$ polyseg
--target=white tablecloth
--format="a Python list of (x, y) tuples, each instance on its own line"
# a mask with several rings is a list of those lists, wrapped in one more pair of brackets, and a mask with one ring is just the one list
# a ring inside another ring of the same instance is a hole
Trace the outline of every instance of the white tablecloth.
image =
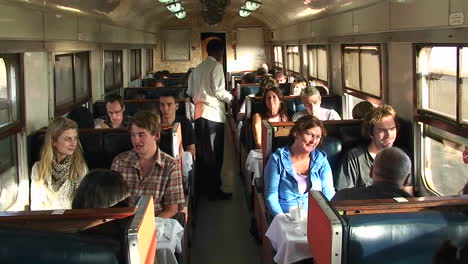
[(156, 259), (157, 263), (174, 264), (178, 263), (175, 256), (175, 252), (180, 253), (182, 252), (182, 239), (184, 231), (183, 227), (179, 223), (179, 222), (173, 219), (162, 218), (156, 217), (157, 241)]
[(298, 226), (303, 225), (303, 230), (306, 231), (306, 222), (299, 223), (290, 221), (284, 214), (278, 214), (273, 220), (265, 235), (269, 238), (273, 248), (274, 248), (277, 253), (274, 257), (274, 261), (279, 264), (286, 264), (291, 263), (312, 257), (307, 240), (307, 236), (297, 231)]
[(255, 175), (252, 179), (252, 185), (254, 185), (254, 178), (258, 178), (262, 177), (263, 173), (263, 155), (261, 149), (254, 149), (249, 152), (248, 157), (247, 157), (245, 166), (249, 173), (253, 173)]

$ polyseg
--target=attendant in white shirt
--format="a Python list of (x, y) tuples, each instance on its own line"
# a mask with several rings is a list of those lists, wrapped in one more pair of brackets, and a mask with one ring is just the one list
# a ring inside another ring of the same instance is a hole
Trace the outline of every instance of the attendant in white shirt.
[(197, 173), (202, 176), (199, 180), (206, 181), (200, 185), (206, 187), (208, 195), (210, 200), (221, 199), (230, 199), (231, 195), (221, 191), (221, 170), (223, 161), (224, 143), (225, 104), (230, 103), (232, 99), (232, 95), (225, 90), (225, 82), (223, 68), (220, 61), (224, 53), (224, 45), (222, 41), (218, 39), (213, 39), (208, 42), (207, 47), (208, 57), (193, 70), (189, 78), (187, 94), (192, 98), (195, 104), (195, 131), (197, 140), (196, 144), (197, 154)]
[(341, 118), (335, 110), (331, 109), (321, 108), (321, 96), (319, 91), (314, 87), (306, 87), (301, 94), (302, 100), (306, 109), (306, 110), (300, 112), (296, 112), (292, 117), (293, 121), (297, 121), (300, 117), (308, 115), (312, 115), (316, 117), (321, 121), (332, 120), (341, 120)]

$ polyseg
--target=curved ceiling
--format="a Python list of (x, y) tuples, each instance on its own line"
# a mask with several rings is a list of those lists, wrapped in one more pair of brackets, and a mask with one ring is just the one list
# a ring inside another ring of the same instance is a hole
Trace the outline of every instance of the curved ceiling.
[[(116, 24), (150, 32), (157, 32), (162, 25), (167, 25), (168, 22), (173, 21), (174, 17), (159, 0), (48, 0), (16, 0), (16, 2), (28, 3), (44, 7), (64, 9), (63, 7), (79, 10), (81, 14), (96, 16), (110, 20)], [(253, 18), (260, 21), (266, 25), (271, 29), (276, 29), (301, 22), (374, 4), (385, 0), (304, 0), (264, 0), (260, 8), (251, 14)], [(190, 21), (195, 20), (188, 17), (192, 16), (200, 17), (201, 7), (200, 0), (180, 0), (187, 12), (186, 24), (190, 25)], [(243, 4), (245, 0), (231, 0), (225, 11), (225, 16), (234, 17), (238, 17), (238, 11)]]

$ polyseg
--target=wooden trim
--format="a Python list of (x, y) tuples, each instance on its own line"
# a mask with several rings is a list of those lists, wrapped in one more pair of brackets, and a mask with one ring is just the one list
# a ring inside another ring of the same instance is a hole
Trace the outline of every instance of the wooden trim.
[(449, 120), (445, 118), (435, 115), (427, 111), (421, 110), (417, 110), (415, 117), (415, 120), (423, 123), (437, 128), (468, 139), (468, 125), (462, 124), (458, 124), (453, 120)]

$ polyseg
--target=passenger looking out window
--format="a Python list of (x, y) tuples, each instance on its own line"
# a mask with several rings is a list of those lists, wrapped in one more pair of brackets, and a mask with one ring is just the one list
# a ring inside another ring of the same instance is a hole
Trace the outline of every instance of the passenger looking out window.
[(331, 109), (321, 108), (321, 96), (319, 91), (314, 87), (307, 87), (302, 91), (301, 96), (304, 106), (306, 110), (295, 113), (292, 118), (294, 122), (303, 116), (310, 115), (316, 116), (320, 120), (324, 121), (327, 120), (341, 120), (340, 116), (335, 110)]
[(315, 117), (309, 115), (301, 118), (296, 122), (290, 131), (289, 135), (290, 145), (280, 148), (272, 154), (267, 163), (264, 170), (265, 192), (266, 205), (270, 215), (275, 216), (281, 213), (288, 213), (291, 207), (302, 203), (307, 209), (308, 199), (308, 194), (311, 189), (321, 191), (330, 201), (336, 192), (333, 186), (333, 178), (331, 168), (324, 152), (316, 148), (321, 142), (326, 133), (324, 128), (322, 122)]
[(277, 87), (273, 87), (264, 91), (262, 97), (262, 107), (259, 113), (255, 113), (253, 116), (252, 125), (253, 127), (254, 141), (256, 148), (261, 148), (261, 124), (262, 120), (266, 120), (270, 122), (283, 122), (288, 121), (287, 110), (281, 91)]
[(149, 196), (153, 196), (156, 216), (164, 218), (170, 218), (177, 214), (178, 210), (178, 204), (184, 203), (184, 193), (181, 170), (178, 161), (160, 150), (157, 144), (160, 134), (161, 123), (159, 116), (151, 112), (141, 111), (136, 114), (130, 121), (130, 132), (133, 149), (129, 151), (119, 154), (114, 160), (112, 164), (111, 169), (121, 173), (130, 190), (130, 195), (133, 197), (145, 195)]
[(122, 96), (113, 94), (115, 95), (110, 95), (105, 98), (106, 107), (107, 115), (99, 117), (99, 124), (100, 128), (125, 128), (128, 126), (129, 118), (125, 113), (125, 107)]
[(362, 126), (363, 135), (368, 136), (371, 140), (369, 144), (365, 145), (360, 145), (348, 151), (344, 156), (338, 169), (337, 182), (336, 180), (335, 186), (337, 190), (354, 187), (363, 187), (371, 185), (370, 171), (377, 153), (383, 149), (392, 147), (397, 136), (396, 112), (390, 105), (383, 105), (376, 108), (365, 116)]
[(405, 198), (414, 197), (403, 189), (411, 174), (411, 160), (403, 151), (395, 147), (389, 147), (391, 148), (382, 149), (376, 156), (370, 171), (370, 176), (372, 180), (372, 185), (365, 187), (356, 187), (339, 190), (331, 201), (350, 200), (390, 199), (397, 197), (403, 197)]
[(87, 167), (83, 157), (77, 131), (78, 127), (75, 121), (63, 117), (57, 117), (49, 126), (46, 132), (43, 146), (42, 147), (40, 160), (34, 164), (31, 174), (31, 210), (70, 209), (77, 189), (82, 179), (87, 172)]

